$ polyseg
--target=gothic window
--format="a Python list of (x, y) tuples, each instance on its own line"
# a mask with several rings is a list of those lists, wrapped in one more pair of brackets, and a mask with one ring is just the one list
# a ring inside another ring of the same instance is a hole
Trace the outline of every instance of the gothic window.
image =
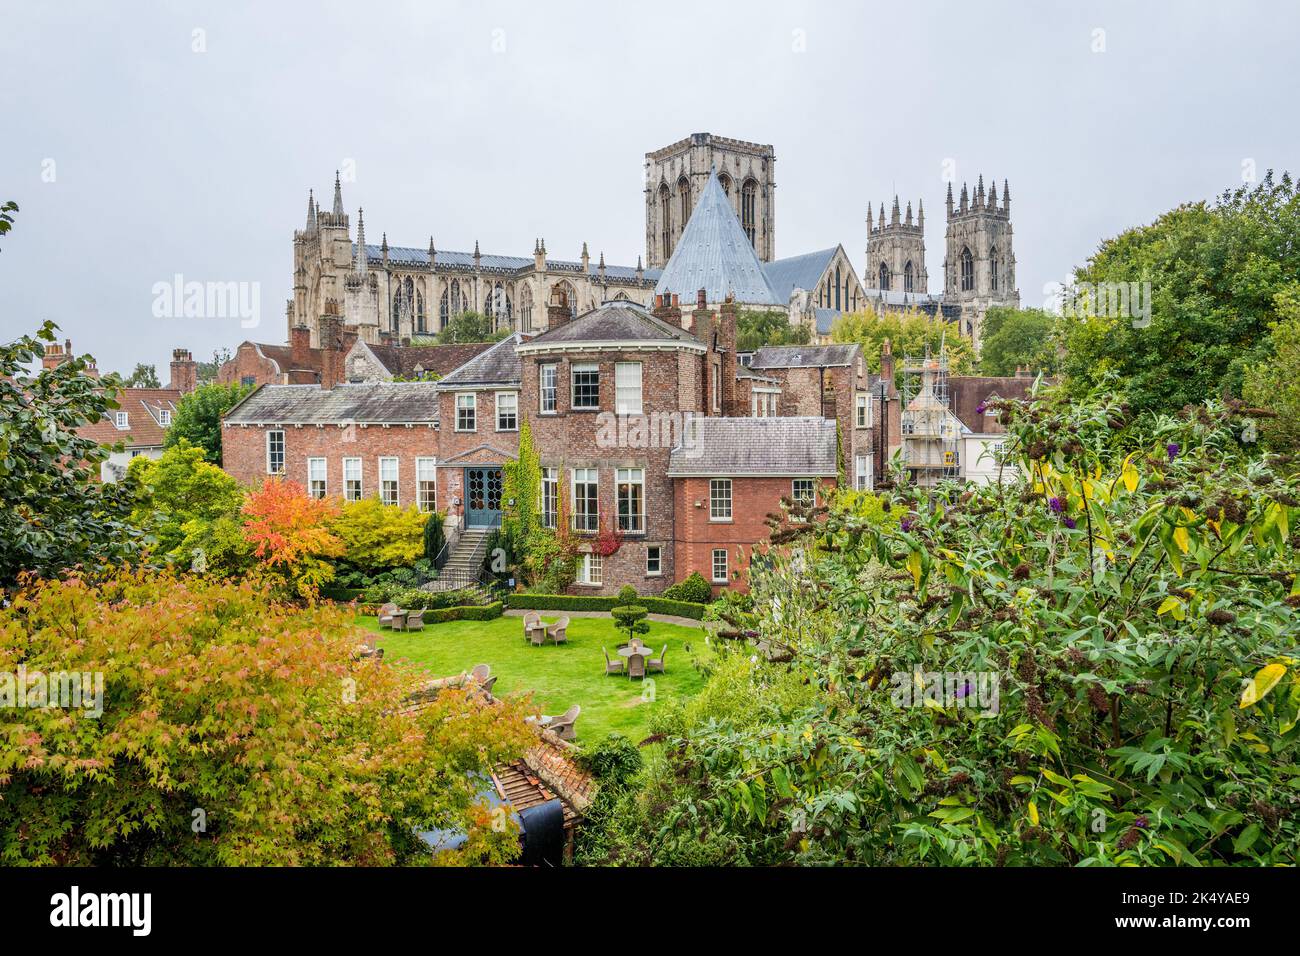
[(887, 264), (882, 261), (879, 266), (878, 285), (879, 289), (886, 292), (890, 286), (890, 274)]
[(973, 257), (969, 247), (964, 246), (959, 254), (960, 274), (960, 290), (965, 291), (970, 291), (974, 289), (974, 268)]
[(521, 311), (521, 327), (527, 331), (532, 328), (532, 312), (533, 298), (530, 286), (524, 285), (520, 295)]
[(512, 317), (512, 307), (510, 299), (500, 282), (497, 282), (494, 287), (489, 290), (484, 305), (484, 315), (492, 317), (494, 330), (500, 330), (504, 325), (508, 326)]
[(914, 271), (912, 262), (910, 260), (905, 264), (904, 273), (904, 292), (910, 293), (914, 291)]
[(672, 248), (671, 215), (671, 198), (668, 184), (662, 183), (659, 191), (660, 207), (662, 253), (665, 261), (671, 256)]
[(997, 249), (993, 248), (990, 253), (990, 273), (991, 289), (995, 292), (998, 288), (999, 271), (998, 266)]
[(741, 202), (741, 223), (745, 233), (752, 245), (756, 245), (756, 213), (757, 183), (752, 179), (747, 179), (742, 187)]
[(399, 328), (399, 321), (402, 309), (403, 295), (403, 284), (399, 277), (394, 290), (391, 307), (392, 308), (391, 327), (395, 330)]
[(422, 288), (415, 288), (415, 316), (416, 330), (422, 334), (428, 331), (426, 321), (425, 300)]
[(684, 176), (679, 179), (677, 186), (680, 206), (680, 217), (681, 229), (684, 229), (686, 224), (689, 219), (691, 211), (690, 188), (688, 179)]
[(837, 264), (835, 271), (835, 288), (834, 307), (836, 311), (841, 311), (841, 271)]
[(725, 172), (719, 176), (719, 183), (726, 195), (730, 198), (730, 194), (732, 186), (732, 180)]
[(457, 279), (453, 279), (451, 283), (451, 288), (450, 305), (452, 318), (458, 316), (465, 310), (468, 300), (468, 296), (462, 298), (460, 284)]
[(449, 318), (449, 295), (448, 290), (444, 289), (440, 297), (439, 314), (439, 330), (445, 329)]

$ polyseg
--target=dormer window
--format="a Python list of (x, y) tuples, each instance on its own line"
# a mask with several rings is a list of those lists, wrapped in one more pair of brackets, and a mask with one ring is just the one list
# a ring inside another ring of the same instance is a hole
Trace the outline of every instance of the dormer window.
[(171, 411), (167, 409), (160, 409), (159, 414), (159, 424), (165, 427), (170, 426), (172, 415)]
[(125, 411), (119, 411), (115, 413), (115, 426), (120, 430), (126, 430), (129, 426), (129, 414)]

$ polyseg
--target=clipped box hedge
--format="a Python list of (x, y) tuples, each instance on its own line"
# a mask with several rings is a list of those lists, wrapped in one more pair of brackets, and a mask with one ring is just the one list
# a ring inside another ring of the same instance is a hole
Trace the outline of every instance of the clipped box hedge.
[(502, 616), (505, 607), (502, 602), (498, 601), (487, 605), (460, 606), (425, 610), (423, 619), (426, 624), (436, 624), (459, 620), (482, 621), (491, 620)]
[[(513, 609), (579, 611), (608, 611), (620, 604), (620, 600), (613, 596), (563, 595), (525, 593), (508, 594), (508, 606)], [(649, 613), (676, 616), (697, 620), (703, 620), (706, 605), (697, 603), (645, 596), (638, 596), (636, 604), (645, 607)]]

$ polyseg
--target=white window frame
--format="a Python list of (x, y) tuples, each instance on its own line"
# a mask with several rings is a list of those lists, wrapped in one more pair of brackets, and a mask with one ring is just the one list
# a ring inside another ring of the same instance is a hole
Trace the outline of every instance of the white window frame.
[[(619, 530), (631, 534), (644, 534), (646, 526), (646, 509), (645, 470), (641, 468), (620, 468), (615, 470), (616, 514)], [(629, 513), (626, 517), (621, 513), (620, 487), (625, 484), (629, 486), (636, 485), (640, 493), (636, 496), (638, 509), (636, 514)]]
[[(472, 433), (477, 431), (477, 392), (460, 392), (455, 394), (455, 409), (454, 432)], [(462, 427), (462, 411), (468, 412), (469, 427)], [(468, 405), (463, 406), (461, 401), (466, 398), (470, 399)]]
[[(711, 549), (711, 583), (716, 584), (729, 584), (729, 554), (727, 549)], [(720, 577), (718, 571), (719, 565), (719, 555), (721, 559), (722, 573)]]
[[(280, 429), (271, 429), (266, 432), (266, 461), (267, 475), (284, 474), (286, 453), (285, 432)], [(279, 440), (279, 468), (273, 468), (273, 448), (275, 435)]]
[(594, 587), (600, 587), (603, 583), (603, 561), (602, 556), (593, 552), (588, 552), (581, 555), (576, 583), (583, 586)]
[[(363, 463), (361, 457), (343, 458), (344, 498), (348, 501), (361, 501), (364, 497), (364, 490)], [(356, 484), (356, 494), (354, 498), (350, 492), (350, 484), (354, 480)], [(350, 477), (350, 472), (355, 466), (355, 477)]]
[(172, 414), (170, 410), (166, 409), (159, 409), (159, 424), (165, 427), (169, 427), (171, 423), (171, 418)]
[(121, 430), (125, 430), (129, 428), (129, 412), (119, 410), (115, 414), (114, 422), (117, 429)]
[[(587, 411), (599, 410), (600, 405), (600, 376), (598, 363), (573, 363), (570, 369), (571, 373), (570, 377), (571, 395), (570, 408), (574, 410)], [(579, 405), (577, 401), (578, 394), (577, 385), (577, 376), (581, 374), (594, 373), (596, 377), (595, 382), (595, 403)]]
[(869, 393), (861, 392), (856, 394), (855, 403), (855, 427), (860, 428), (870, 428), (872, 425), (872, 411)]
[(720, 373), (721, 365), (710, 365), (712, 377), (712, 386), (711, 390), (712, 396), (712, 410), (716, 413), (720, 413), (722, 404), (721, 374)]
[[(714, 478), (709, 481), (709, 521), (717, 523), (729, 523), (733, 521), (734, 506), (733, 493), (733, 481), (728, 478)], [(721, 507), (725, 502), (725, 514)], [(725, 497), (719, 493), (725, 490)]]
[[(378, 479), (380, 500), (382, 504), (400, 506), (400, 459), (393, 456), (380, 456), (378, 460)], [(388, 500), (386, 485), (391, 482), (393, 487), (392, 494), (392, 501)], [(386, 465), (391, 463), (392, 469), (392, 478), (385, 475)]]
[(874, 490), (874, 475), (873, 462), (871, 456), (866, 454), (855, 455), (855, 467), (854, 486), (856, 490)]
[[(312, 457), (307, 459), (307, 485), (308, 495), (313, 498), (322, 499), (328, 495), (328, 470), (327, 459), (323, 457)], [(320, 468), (320, 478), (315, 477), (314, 470), (318, 464)], [(320, 492), (318, 495), (314, 486), (318, 480), (320, 484)]]
[[(558, 365), (553, 363), (539, 364), (539, 414), (546, 415), (553, 415), (558, 413)], [(549, 386), (547, 382), (548, 376), (550, 380)]]
[[(517, 391), (501, 391), (495, 393), (496, 431), (501, 432), (517, 432), (519, 428), (519, 407)], [(503, 426), (502, 421), (503, 412), (508, 412), (513, 418), (514, 422), (513, 426)], [(503, 409), (502, 404), (503, 400), (513, 403), (513, 408)]]
[[(571, 489), (573, 508), (572, 521), (574, 530), (593, 532), (599, 530), (600, 507), (599, 502), (599, 469), (595, 468), (572, 468)], [(594, 484), (596, 488), (595, 496), (596, 506), (596, 513), (588, 515), (584, 512), (582, 516), (586, 519), (583, 524), (579, 524), (580, 511), (578, 502), (583, 500), (585, 508), (586, 495), (579, 499), (577, 488), (580, 483), (585, 484)]]
[(780, 393), (780, 389), (762, 388), (753, 388), (751, 396), (751, 417), (776, 417), (777, 405), (777, 400)]
[(615, 362), (615, 413), (622, 415), (639, 415), (643, 413), (643, 366), (641, 362)]
[(810, 502), (811, 506), (815, 507), (817, 503), (817, 480), (813, 478), (796, 478), (792, 480), (791, 491), (791, 500), (797, 502), (802, 499), (797, 490), (800, 483), (806, 482), (811, 486), (812, 492)]
[[(662, 545), (648, 545), (646, 551), (646, 577), (658, 577), (663, 575), (663, 549)], [(656, 566), (652, 571), (651, 566), (651, 557), (652, 553), (655, 555), (654, 562)]]
[[(416, 501), (418, 510), (425, 513), (435, 511), (437, 502), (437, 459), (429, 457), (416, 457), (415, 462), (416, 490), (417, 497)], [(431, 492), (426, 501), (426, 491)]]
[[(559, 503), (559, 469), (555, 467), (542, 467), (541, 472), (541, 510), (543, 527), (555, 529), (558, 523)], [(547, 508), (548, 488), (550, 490), (551, 508)]]

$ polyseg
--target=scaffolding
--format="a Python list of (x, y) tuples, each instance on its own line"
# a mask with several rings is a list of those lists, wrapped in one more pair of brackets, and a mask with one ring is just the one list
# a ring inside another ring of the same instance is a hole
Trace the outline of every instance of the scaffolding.
[(922, 487), (932, 486), (944, 479), (960, 477), (961, 426), (951, 409), (948, 382), (948, 362), (946, 350), (941, 347), (938, 357), (932, 356), (928, 348), (923, 357), (904, 356), (901, 396), (901, 421), (902, 457), (910, 481)]

